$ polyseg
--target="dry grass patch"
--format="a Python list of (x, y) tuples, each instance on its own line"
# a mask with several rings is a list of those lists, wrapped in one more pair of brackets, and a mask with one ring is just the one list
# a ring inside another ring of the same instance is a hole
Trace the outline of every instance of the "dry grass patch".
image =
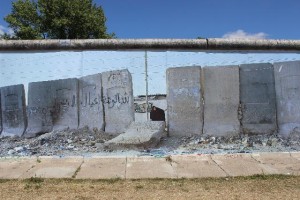
[(85, 180), (63, 179), (48, 179), (34, 178), (23, 180), (0, 180), (0, 199), (69, 199), (159, 199), (245, 199), (299, 199), (300, 195), (300, 176), (266, 176), (256, 175), (258, 176), (227, 178), (184, 179), (157, 179), (125, 180), (116, 179), (106, 180)]

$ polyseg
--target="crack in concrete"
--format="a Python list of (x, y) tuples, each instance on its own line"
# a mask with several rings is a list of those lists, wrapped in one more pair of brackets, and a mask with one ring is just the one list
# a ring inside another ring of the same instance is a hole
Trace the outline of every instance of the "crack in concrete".
[(80, 171), (81, 170), (81, 166), (82, 166), (84, 162), (84, 158), (83, 156), (83, 160), (79, 167), (78, 167), (72, 176), (73, 179), (75, 179), (77, 175)]
[(226, 177), (227, 177), (231, 176), (225, 171), (226, 170), (222, 168), (212, 157), (213, 156), (210, 156), (211, 160), (223, 171), (226, 175)]

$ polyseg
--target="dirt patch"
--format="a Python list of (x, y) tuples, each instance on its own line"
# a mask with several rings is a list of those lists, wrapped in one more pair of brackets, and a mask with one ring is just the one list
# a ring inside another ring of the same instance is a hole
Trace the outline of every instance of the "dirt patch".
[(249, 177), (202, 179), (181, 179), (173, 180), (169, 179), (139, 180), (121, 180), (117, 179), (107, 180), (78, 180), (64, 179), (60, 180), (33, 178), (25, 180), (0, 180), (0, 199), (91, 199), (250, 199), (299, 199), (300, 193), (300, 176), (251, 176)]

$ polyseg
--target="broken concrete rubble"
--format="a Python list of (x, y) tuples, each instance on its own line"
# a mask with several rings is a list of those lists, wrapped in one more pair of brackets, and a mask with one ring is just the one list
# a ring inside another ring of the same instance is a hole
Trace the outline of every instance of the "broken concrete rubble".
[(165, 131), (165, 122), (161, 121), (148, 121), (146, 122), (132, 122), (126, 131), (118, 136), (109, 141), (106, 142), (106, 144), (115, 146), (124, 147), (140, 147), (147, 148), (156, 146), (162, 137), (166, 134)]

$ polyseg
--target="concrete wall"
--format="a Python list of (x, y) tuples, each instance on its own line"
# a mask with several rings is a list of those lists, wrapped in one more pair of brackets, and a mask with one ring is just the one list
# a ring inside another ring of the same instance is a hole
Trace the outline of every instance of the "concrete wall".
[(45, 81), (43, 82), (35, 82), (29, 83), (28, 90), (28, 104), (27, 108), (28, 122), (28, 126), (26, 131), (24, 135), (26, 137), (35, 137), (36, 135), (52, 131), (53, 127), (52, 111), (54, 107), (54, 99), (55, 93), (54, 95), (53, 81)]
[(86, 76), (79, 79), (79, 97), (80, 101), (79, 110), (79, 128), (82, 128), (86, 126), (92, 129), (104, 130), (104, 115), (102, 99), (102, 79), (101, 74), (96, 74), (94, 75)]
[(241, 122), (244, 135), (245, 134), (271, 134), (275, 132), (277, 128), (276, 119), (276, 100), (274, 74), (273, 66), (268, 63), (262, 63), (260, 64), (249, 64), (240, 66), (240, 97), (242, 113), (242, 118)]
[(300, 61), (294, 61), (292, 62), (283, 62), (274, 64), (275, 82), (276, 93), (277, 107), (277, 115), (279, 130), (279, 134), (284, 135), (282, 136), (287, 136), (291, 134), (300, 134)]
[(204, 123), (203, 134), (208, 135), (224, 136), (233, 135), (238, 135), (240, 131), (240, 124), (238, 116), (239, 104), (239, 70), (238, 66), (228, 66), (224, 67), (207, 67), (203, 68), (203, 77), (202, 81), (204, 82)]
[(127, 70), (117, 70), (115, 71), (111, 71), (102, 73), (103, 89), (103, 99), (105, 118), (105, 131), (112, 133), (123, 133), (130, 124), (130, 123), (134, 121), (134, 104), (132, 84), (132, 78), (130, 72)]
[(192, 134), (202, 134), (203, 118), (203, 113), (202, 92), (200, 79), (201, 75), (201, 67), (180, 67), (178, 68), (169, 68), (166, 73), (167, 77), (167, 93), (168, 115), (168, 129), (170, 135), (181, 136)]
[(49, 132), (53, 130), (61, 130), (69, 128), (72, 129), (77, 129), (79, 120), (78, 113), (78, 80), (75, 78), (71, 79), (62, 79), (53, 81), (49, 81), (29, 83), (28, 100), (28, 105), (27, 109), (28, 117), (28, 127), (25, 133), (24, 137), (33, 137), (39, 134)]
[(22, 85), (12, 85), (14, 86), (9, 86), (0, 88), (1, 94), (1, 103), (2, 119), (2, 123), (3, 129), (1, 135), (2, 136), (22, 136), (26, 128), (27, 124), (26, 109), (24, 86)]

